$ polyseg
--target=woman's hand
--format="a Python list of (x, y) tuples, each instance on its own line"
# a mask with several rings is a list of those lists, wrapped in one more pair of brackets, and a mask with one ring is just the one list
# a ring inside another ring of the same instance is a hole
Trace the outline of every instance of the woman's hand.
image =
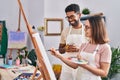
[[(86, 61), (80, 54), (79, 52), (77, 55), (77, 59), (80, 60), (85, 60)], [(85, 68), (83, 67), (87, 67), (85, 66), (89, 64), (78, 64), (79, 66)]]
[(55, 49), (56, 48), (51, 48), (50, 50), (52, 55), (53, 55), (59, 58), (60, 54), (61, 55), (58, 50), (57, 52)]
[(66, 64), (71, 67), (76, 69), (78, 66), (78, 64), (72, 62), (63, 56), (61, 56), (63, 55), (58, 52), (60, 51), (57, 51), (53, 48), (50, 49), (52, 55), (56, 56), (58, 58)]
[(79, 60), (83, 60), (82, 55), (81, 57), (80, 53), (77, 54), (77, 59)]

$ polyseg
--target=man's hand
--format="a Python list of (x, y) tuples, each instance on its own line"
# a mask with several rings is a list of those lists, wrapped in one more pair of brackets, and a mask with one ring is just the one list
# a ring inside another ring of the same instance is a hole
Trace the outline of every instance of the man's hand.
[(79, 51), (79, 47), (77, 47), (77, 46), (73, 44), (74, 45), (68, 45), (68, 43), (65, 47), (65, 51), (68, 52), (78, 52)]

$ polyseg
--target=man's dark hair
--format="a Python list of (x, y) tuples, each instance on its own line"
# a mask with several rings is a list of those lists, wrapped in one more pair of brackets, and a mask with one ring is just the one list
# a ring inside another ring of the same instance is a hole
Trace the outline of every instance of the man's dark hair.
[(76, 13), (80, 13), (80, 8), (78, 4), (72, 4), (68, 5), (65, 9), (66, 14), (67, 12), (74, 11)]

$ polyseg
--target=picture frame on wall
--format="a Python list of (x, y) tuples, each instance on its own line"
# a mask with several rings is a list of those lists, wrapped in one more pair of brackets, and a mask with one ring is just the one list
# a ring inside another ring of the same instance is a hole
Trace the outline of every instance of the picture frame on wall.
[(63, 19), (61, 18), (45, 18), (45, 35), (48, 36), (56, 36), (61, 35), (61, 33), (63, 29)]

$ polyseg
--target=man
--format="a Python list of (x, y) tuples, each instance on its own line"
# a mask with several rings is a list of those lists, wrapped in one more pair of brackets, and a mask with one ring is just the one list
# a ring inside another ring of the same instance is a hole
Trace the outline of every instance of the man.
[[(66, 18), (68, 21), (70, 25), (70, 27), (68, 27), (62, 31), (61, 38), (59, 46), (59, 51), (62, 55), (63, 54), (64, 57), (68, 58), (76, 56), (78, 51), (79, 51), (79, 48), (82, 42), (83, 43), (85, 41), (84, 32), (84, 27), (80, 20), (81, 15), (79, 5), (77, 4), (71, 4), (67, 6), (65, 10), (66, 14)], [(71, 68), (65, 64), (63, 62), (61, 76), (61, 80), (74, 80), (75, 76), (76, 70)]]

